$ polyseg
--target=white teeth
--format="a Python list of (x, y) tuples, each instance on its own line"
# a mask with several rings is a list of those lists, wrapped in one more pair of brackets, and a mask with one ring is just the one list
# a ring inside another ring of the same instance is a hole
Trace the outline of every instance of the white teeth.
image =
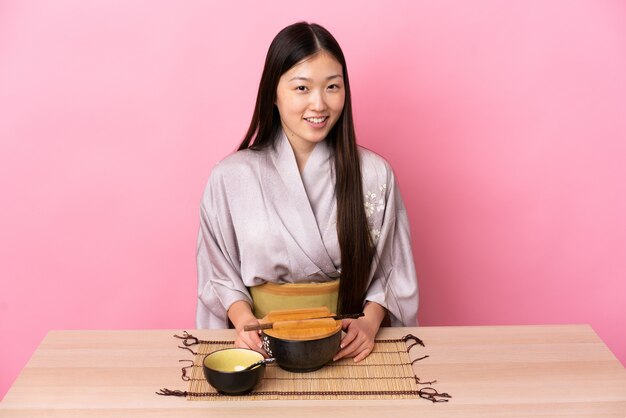
[(313, 123), (319, 123), (323, 122), (326, 118), (327, 117), (315, 117), (311, 118), (304, 118), (307, 120)]

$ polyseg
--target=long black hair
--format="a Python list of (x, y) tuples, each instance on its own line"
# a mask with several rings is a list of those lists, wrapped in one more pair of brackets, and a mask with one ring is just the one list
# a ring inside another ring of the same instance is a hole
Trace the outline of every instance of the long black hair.
[(345, 101), (342, 113), (326, 139), (334, 151), (336, 177), (337, 221), (337, 231), (341, 254), (342, 265), (338, 307), (340, 313), (360, 312), (362, 308), (374, 250), (370, 235), (364, 204), (361, 171), (353, 121), (350, 88), (345, 59), (339, 44), (328, 30), (317, 24), (300, 22), (286, 27), (277, 34), (269, 47), (259, 87), (254, 111), (250, 125), (239, 150), (248, 148), (258, 150), (273, 145), (281, 129), (280, 115), (275, 104), (279, 79), (284, 73), (303, 60), (321, 51), (329, 53), (342, 65), (345, 90)]

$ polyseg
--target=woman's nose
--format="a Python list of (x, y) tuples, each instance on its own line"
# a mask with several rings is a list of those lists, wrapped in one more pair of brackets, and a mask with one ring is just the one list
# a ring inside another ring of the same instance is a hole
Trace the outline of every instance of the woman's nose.
[(322, 111), (326, 109), (326, 103), (325, 98), (323, 92), (318, 91), (314, 91), (313, 94), (310, 95), (311, 99), (310, 108), (313, 110), (318, 111)]

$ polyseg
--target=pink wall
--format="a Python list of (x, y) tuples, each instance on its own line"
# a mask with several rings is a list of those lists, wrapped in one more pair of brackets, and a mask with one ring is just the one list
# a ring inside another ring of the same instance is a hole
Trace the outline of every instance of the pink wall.
[(410, 214), (421, 293), (420, 322), (424, 325), (590, 323), (622, 362), (626, 363), (626, 216), (626, 7), (623, 1), (434, 1), (356, 2), (318, 1), (313, 8), (292, 2), (40, 1), (0, 0), (0, 349), (0, 398), (6, 391), (49, 329), (163, 328), (192, 329), (195, 309), (195, 248), (199, 198), (212, 165), (238, 144), (248, 123), (266, 49), (277, 30), (301, 18), (322, 23), (334, 33), (343, 46), (351, 70), (359, 141), (388, 158), (396, 169)]

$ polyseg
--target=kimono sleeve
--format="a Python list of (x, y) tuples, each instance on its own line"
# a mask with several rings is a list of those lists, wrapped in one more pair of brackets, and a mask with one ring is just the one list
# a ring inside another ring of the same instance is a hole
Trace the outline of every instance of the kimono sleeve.
[[(370, 231), (375, 244), (376, 252), (372, 267), (373, 275), (369, 286), (367, 290), (365, 300), (375, 302), (386, 308), (389, 313), (392, 326), (417, 326), (418, 294), (418, 286), (411, 245), (409, 222), (399, 188), (392, 171), (390, 169), (387, 181), (381, 188), (382, 193), (389, 185), (384, 202), (366, 195), (366, 211), (369, 218), (373, 218), (370, 222)], [(368, 198), (370, 203), (368, 208)]]
[(235, 227), (228, 197), (222, 176), (214, 170), (204, 193), (201, 205), (200, 224), (197, 246), (198, 299), (196, 317), (196, 328), (228, 328), (227, 310), (235, 301), (244, 300), (252, 304), (251, 298), (241, 278), (240, 271), (240, 264)]

